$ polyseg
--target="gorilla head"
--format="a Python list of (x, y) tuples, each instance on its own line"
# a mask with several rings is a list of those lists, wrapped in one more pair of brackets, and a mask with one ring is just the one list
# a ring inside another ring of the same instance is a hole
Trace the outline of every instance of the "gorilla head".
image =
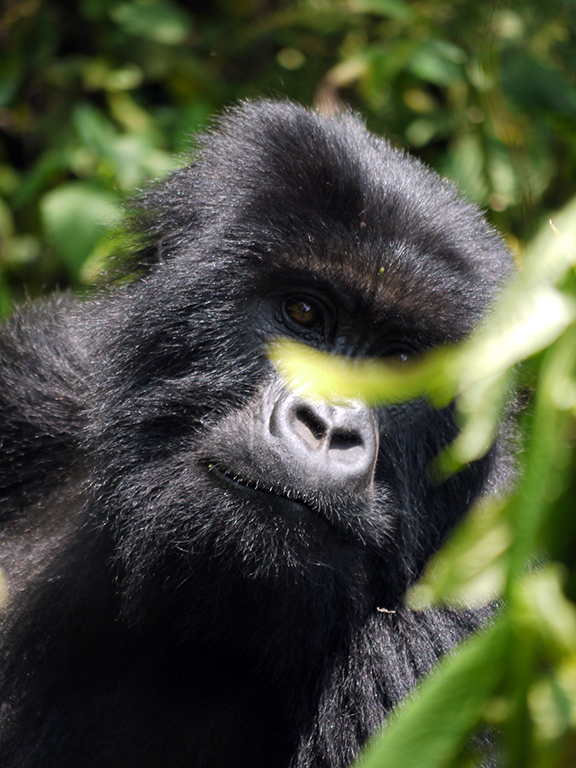
[(145, 193), (134, 206), (133, 219), (144, 240), (135, 281), (85, 302), (60, 299), (22, 310), (1, 336), (0, 436), (8, 450), (0, 460), (0, 495), (5, 501), (5, 567), (11, 578), (12, 596), (3, 637), (6, 674), (1, 692), (9, 714), (0, 736), (4, 766), (99, 766), (346, 765), (391, 706), (438, 657), (481, 618), (471, 612), (429, 611), (417, 616), (402, 607), (402, 596), (475, 497), (498, 488), (511, 472), (503, 436), (483, 459), (441, 484), (428, 481), (428, 464), (457, 434), (451, 407), (435, 412), (423, 401), (371, 410), (362, 400), (317, 403), (287, 388), (265, 355), (269, 341), (285, 336), (343, 356), (394, 360), (400, 367), (434, 346), (462, 340), (482, 317), (511, 267), (511, 257), (474, 207), (425, 167), (367, 132), (354, 115), (326, 118), (288, 103), (257, 102), (231, 109), (201, 141), (196, 161)]

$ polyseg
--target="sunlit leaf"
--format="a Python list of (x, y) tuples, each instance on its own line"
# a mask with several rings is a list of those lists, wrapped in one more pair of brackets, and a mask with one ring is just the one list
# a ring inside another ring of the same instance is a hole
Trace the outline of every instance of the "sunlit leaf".
[(446, 546), (428, 563), (424, 576), (407, 594), (406, 602), (412, 609), (421, 610), (435, 603), (443, 602), (459, 607), (486, 604), (499, 596), (505, 583), (507, 564), (506, 555), (512, 541), (513, 534), (506, 514), (507, 506), (505, 501), (484, 500), (475, 507), (451, 537)]
[(469, 386), (485, 378), (489, 378), (503, 372), (516, 363), (536, 353), (555, 340), (576, 316), (576, 303), (570, 298), (550, 287), (543, 285), (521, 290), (513, 289), (500, 305), (500, 309), (491, 320), (485, 333), (479, 334), (472, 343), (467, 346), (461, 366), (461, 389), (465, 390)]
[(432, 354), (422, 362), (401, 367), (370, 360), (352, 360), (316, 350), (304, 344), (286, 339), (280, 339), (269, 346), (269, 356), (280, 371), (298, 391), (311, 397), (326, 399), (359, 398), (369, 403), (388, 403), (405, 401), (426, 393), (437, 395), (444, 392), (442, 373), (445, 360), (451, 360), (450, 352)]
[(567, 599), (563, 591), (563, 584), (566, 574), (558, 565), (550, 564), (522, 580), (519, 594), (525, 614), (533, 624), (535, 631), (540, 637), (551, 658), (576, 653), (576, 606)]

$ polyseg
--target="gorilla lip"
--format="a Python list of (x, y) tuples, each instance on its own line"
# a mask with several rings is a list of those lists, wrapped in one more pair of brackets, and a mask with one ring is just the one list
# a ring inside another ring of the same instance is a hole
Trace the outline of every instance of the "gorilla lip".
[(273, 487), (267, 488), (249, 480), (232, 475), (220, 466), (211, 462), (207, 464), (208, 471), (223, 481), (227, 484), (246, 492), (253, 494), (261, 494), (288, 501), (312, 511), (312, 507), (299, 497), (289, 495)]
[(272, 486), (268, 488), (246, 479), (237, 476), (233, 476), (220, 466), (213, 462), (207, 462), (207, 470), (221, 481), (225, 485), (234, 487), (243, 493), (252, 495), (260, 498), (265, 497), (281, 502), (284, 507), (287, 503), (292, 510), (297, 509), (300, 517), (302, 512), (311, 513), (316, 520), (325, 524), (329, 529), (340, 533), (328, 518), (317, 508), (310, 505), (307, 501), (296, 495), (289, 495), (281, 490)]

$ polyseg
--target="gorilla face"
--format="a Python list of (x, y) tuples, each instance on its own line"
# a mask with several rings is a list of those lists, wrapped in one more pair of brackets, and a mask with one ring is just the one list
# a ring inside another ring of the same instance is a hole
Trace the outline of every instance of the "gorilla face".
[(107, 323), (94, 355), (105, 360), (99, 383), (101, 395), (89, 420), (94, 429), (99, 482), (97, 515), (115, 519), (130, 612), (136, 611), (137, 595), (150, 596), (139, 579), (179, 585), (173, 592), (195, 591), (194, 578), (204, 557), (213, 578), (228, 594), (232, 572), (251, 585), (245, 601), (252, 602), (255, 583), (305, 591), (315, 607), (326, 601), (393, 607), (473, 499), (499, 481), (494, 451), (471, 468), (438, 486), (428, 482), (428, 464), (457, 433), (451, 408), (435, 413), (423, 402), (372, 410), (360, 401), (333, 404), (308, 401), (281, 382), (266, 357), (267, 344), (279, 337), (298, 339), (318, 349), (353, 358), (364, 356), (404, 364), (432, 347), (464, 338), (483, 314), (510, 267), (510, 256), (473, 207), (427, 169), (369, 134), (351, 115), (329, 120), (288, 104), (263, 103), (234, 109), (204, 141), (197, 160), (139, 201), (136, 218), (151, 243), (141, 256), (147, 265), (145, 275), (111, 302), (117, 332)]

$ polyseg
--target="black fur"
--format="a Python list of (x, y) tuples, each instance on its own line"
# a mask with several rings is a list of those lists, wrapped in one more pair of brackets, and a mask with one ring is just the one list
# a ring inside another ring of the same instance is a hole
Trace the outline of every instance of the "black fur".
[[(465, 337), (485, 312), (511, 267), (509, 254), (476, 209), (425, 167), (367, 132), (353, 115), (329, 119), (288, 103), (259, 102), (232, 109), (202, 141), (195, 163), (152, 189), (138, 201), (133, 213), (145, 245), (138, 257), (146, 264), (133, 282), (85, 301), (60, 298), (24, 307), (0, 334), (0, 465), (1, 563), (11, 586), (1, 634), (0, 757), (1, 768), (151, 768), (347, 766), (386, 715), (438, 658), (485, 619), (486, 611), (431, 610), (416, 614), (402, 606), (402, 596), (478, 494), (497, 491), (510, 475), (509, 447), (502, 436), (485, 458), (438, 486), (427, 482), (427, 465), (457, 433), (451, 408), (435, 412), (422, 402), (370, 411), (362, 404), (312, 405), (285, 389), (264, 354), (268, 339), (284, 334), (348, 356), (403, 357)], [(326, 462), (315, 450), (320, 441), (328, 446)]]

